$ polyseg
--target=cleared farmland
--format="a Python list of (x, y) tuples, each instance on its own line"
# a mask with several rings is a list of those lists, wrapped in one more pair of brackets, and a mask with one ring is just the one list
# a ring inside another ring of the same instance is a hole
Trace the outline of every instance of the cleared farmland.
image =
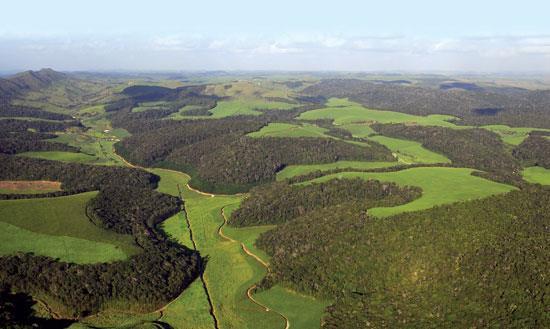
[(548, 169), (541, 167), (528, 167), (523, 170), (522, 174), (524, 179), (529, 182), (544, 185), (550, 185), (550, 169)]
[(12, 241), (1, 245), (2, 254), (8, 254), (16, 251), (31, 252), (72, 262), (83, 263), (106, 262), (125, 259), (130, 255), (137, 253), (139, 249), (135, 246), (131, 237), (104, 230), (91, 223), (85, 213), (85, 205), (97, 192), (89, 192), (75, 195), (52, 198), (9, 200), (0, 200), (0, 223), (2, 227), (2, 241)]
[(341, 125), (355, 123), (367, 123), (371, 122), (388, 123), (407, 123), (419, 125), (431, 125), (449, 127), (457, 127), (449, 121), (457, 118), (447, 115), (435, 115), (421, 116), (413, 115), (397, 112), (368, 109), (357, 103), (344, 99), (332, 98), (326, 103), (326, 108), (308, 111), (302, 114), (297, 118), (305, 120), (332, 119), (335, 125)]
[(331, 179), (351, 178), (374, 179), (382, 181), (394, 182), (400, 185), (407, 186), (419, 186), (422, 190), (422, 196), (412, 202), (399, 206), (383, 208), (374, 208), (369, 210), (369, 214), (379, 217), (385, 217), (401, 213), (426, 209), (439, 205), (475, 199), (508, 192), (516, 188), (511, 186), (494, 182), (478, 177), (471, 175), (474, 170), (465, 168), (429, 167), (419, 167), (393, 172), (376, 173), (354, 172), (349, 172), (333, 174), (321, 177), (301, 184), (306, 184), (327, 181)]

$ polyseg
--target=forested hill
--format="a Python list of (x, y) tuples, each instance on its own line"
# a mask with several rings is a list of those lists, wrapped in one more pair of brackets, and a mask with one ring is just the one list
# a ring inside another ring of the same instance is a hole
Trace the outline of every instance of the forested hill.
[(507, 88), (486, 90), (477, 88), (468, 90), (461, 88), (449, 88), (437, 89), (425, 87), (395, 84), (379, 83), (356, 79), (327, 79), (305, 89), (305, 93), (315, 96), (334, 97), (347, 97), (370, 108), (395, 111), (419, 115), (438, 114), (447, 114), (459, 117), (464, 124), (474, 125), (493, 124), (497, 123), (518, 126), (544, 128), (550, 128), (550, 91), (546, 90), (506, 89)]
[(0, 79), (0, 96), (9, 97), (20, 95), (25, 92), (37, 90), (51, 85), (52, 83), (69, 78), (66, 74), (52, 70), (52, 69), (47, 68), (36, 71), (28, 71), (17, 74), (4, 79)]

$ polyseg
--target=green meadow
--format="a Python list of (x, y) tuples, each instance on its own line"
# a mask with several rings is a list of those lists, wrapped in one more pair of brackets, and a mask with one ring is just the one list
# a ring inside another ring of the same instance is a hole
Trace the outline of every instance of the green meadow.
[(395, 166), (400, 164), (397, 162), (376, 162), (354, 161), (339, 161), (337, 162), (322, 164), (293, 165), (287, 166), (282, 170), (277, 173), (276, 179), (279, 181), (296, 176), (307, 174), (311, 172), (318, 171), (327, 171), (333, 169), (350, 169), (351, 172), (354, 169), (366, 169), (383, 168)]
[(324, 301), (308, 296), (300, 294), (292, 290), (283, 287), (278, 284), (268, 290), (259, 292), (255, 294), (255, 298), (262, 303), (270, 306), (274, 310), (286, 316), (289, 320), (290, 328), (311, 329), (320, 328), (322, 318), (325, 308), (332, 303), (328, 301)]
[(330, 138), (334, 138), (325, 134), (329, 129), (322, 128), (312, 124), (305, 124), (299, 125), (284, 123), (269, 123), (268, 125), (255, 132), (249, 133), (248, 136), (253, 137), (311, 137)]
[(17, 251), (28, 252), (48, 256), (70, 262), (81, 263), (107, 262), (124, 259), (140, 251), (130, 236), (119, 234), (102, 229), (92, 223), (85, 214), (86, 203), (98, 192), (88, 192), (75, 195), (52, 198), (5, 200), (0, 201), (0, 223), (2, 227), (0, 238), (3, 242), (0, 247), (1, 254), (11, 254)]
[(370, 137), (368, 138), (389, 148), (399, 161), (405, 164), (424, 163), (452, 163), (449, 159), (443, 155), (431, 151), (424, 148), (421, 143), (413, 141), (388, 137), (379, 135)]
[(514, 145), (518, 145), (522, 143), (528, 136), (530, 132), (535, 131), (541, 131), (550, 132), (550, 129), (531, 128), (525, 127), (510, 127), (506, 125), (489, 125), (480, 127), (492, 131), (496, 133), (501, 137), (502, 141), (508, 144)]
[(529, 182), (532, 183), (544, 185), (550, 185), (550, 169), (547, 169), (543, 167), (528, 167), (523, 170), (522, 173), (524, 179)]
[(70, 157), (77, 157), (80, 161), (92, 164), (111, 165), (123, 165), (123, 162), (115, 155), (113, 146), (116, 142), (116, 138), (106, 138), (94, 136), (92, 130), (85, 133), (72, 131), (60, 134), (54, 139), (52, 141), (63, 143), (80, 148), (79, 156), (73, 155), (63, 154), (72, 152), (62, 152), (58, 154), (54, 153), (35, 152), (31, 153), (35, 156), (39, 156), (46, 159), (59, 160)]
[(490, 181), (483, 178), (470, 175), (475, 170), (464, 168), (430, 167), (420, 167), (407, 169), (395, 172), (372, 173), (362, 172), (349, 172), (333, 174), (321, 177), (301, 184), (308, 184), (316, 182), (322, 182), (334, 179), (351, 178), (374, 179), (382, 181), (393, 182), (403, 186), (419, 186), (422, 190), (422, 196), (412, 202), (398, 206), (373, 208), (369, 210), (369, 214), (379, 217), (385, 217), (401, 213), (426, 209), (439, 205), (486, 197), (497, 194), (508, 192), (516, 188), (511, 186)]
[(36, 151), (30, 152), (19, 153), (18, 156), (23, 156), (27, 157), (44, 159), (68, 162), (74, 162), (87, 163), (96, 161), (98, 158), (94, 156), (88, 154), (77, 152), (53, 151)]
[(406, 123), (420, 125), (451, 127), (458, 127), (449, 121), (457, 118), (447, 115), (439, 115), (417, 116), (399, 112), (376, 110), (366, 108), (359, 104), (345, 99), (332, 98), (328, 100), (325, 108), (308, 111), (301, 114), (297, 119), (308, 120), (331, 119), (335, 125), (342, 125), (354, 123), (370, 123), (374, 122), (385, 123)]
[(267, 110), (271, 110), (275, 109), (286, 110), (294, 108), (297, 105), (281, 102), (266, 101), (259, 99), (237, 99), (218, 102), (217, 106), (209, 111), (212, 113), (212, 118), (220, 118), (238, 115), (259, 115), (263, 112), (257, 111), (262, 109)]
[(306, 123), (298, 125), (297, 124), (277, 123), (269, 123), (268, 125), (255, 132), (249, 133), (247, 136), (255, 138), (268, 137), (278, 137), (282, 138), (284, 137), (297, 138), (301, 137), (320, 138), (328, 138), (345, 142), (351, 144), (363, 147), (370, 147), (370, 145), (363, 142), (352, 140), (348, 140), (336, 137), (326, 134), (329, 130), (315, 125)]
[(165, 108), (168, 103), (163, 101), (160, 101), (156, 102), (145, 102), (141, 103), (136, 107), (132, 108), (131, 112), (142, 112), (150, 110), (162, 109)]
[(351, 133), (353, 137), (360, 138), (367, 138), (370, 136), (375, 135), (378, 133), (373, 129), (371, 128), (369, 124), (365, 123), (350, 123), (352, 124), (348, 124), (340, 125), (339, 127), (348, 131)]

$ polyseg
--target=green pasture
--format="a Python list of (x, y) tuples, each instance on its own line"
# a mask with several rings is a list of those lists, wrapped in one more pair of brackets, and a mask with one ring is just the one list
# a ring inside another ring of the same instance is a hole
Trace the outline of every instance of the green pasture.
[(325, 108), (308, 111), (301, 114), (297, 119), (307, 120), (332, 119), (335, 125), (343, 125), (355, 123), (404, 123), (420, 125), (451, 127), (458, 127), (449, 121), (457, 118), (447, 115), (439, 115), (417, 116), (399, 112), (376, 110), (366, 108), (359, 104), (345, 99), (331, 98), (327, 103)]
[(294, 108), (297, 105), (281, 102), (268, 101), (259, 99), (237, 99), (218, 102), (217, 106), (209, 111), (212, 113), (212, 118), (220, 118), (239, 115), (259, 115), (263, 113), (258, 110), (271, 110), (275, 109), (286, 110)]
[(528, 136), (530, 132), (535, 131), (541, 131), (550, 132), (550, 129), (531, 128), (525, 127), (510, 127), (506, 125), (489, 125), (480, 127), (492, 131), (496, 133), (501, 137), (502, 141), (508, 144), (514, 145), (518, 145), (522, 143)]
[(373, 129), (371, 128), (369, 124), (365, 123), (350, 123), (352, 124), (348, 124), (340, 125), (339, 128), (345, 129), (351, 133), (353, 137), (360, 138), (367, 138), (370, 136), (375, 135), (378, 133)]
[(349, 172), (333, 174), (321, 177), (301, 184), (308, 184), (316, 182), (322, 182), (334, 179), (351, 178), (374, 179), (382, 181), (394, 182), (403, 186), (419, 186), (422, 190), (422, 196), (414, 201), (399, 206), (374, 208), (369, 210), (369, 214), (379, 217), (385, 217), (401, 213), (406, 212), (428, 209), (438, 205), (446, 204), (491, 196), (496, 194), (505, 193), (516, 188), (507, 185), (490, 181), (483, 178), (471, 175), (474, 170), (465, 168), (431, 167), (420, 167), (407, 169), (395, 172), (372, 173), (360, 172)]
[(29, 252), (61, 259), (65, 261), (80, 263), (106, 262), (124, 259), (140, 251), (134, 243), (132, 237), (105, 230), (93, 224), (85, 214), (85, 207), (87, 203), (98, 192), (88, 192), (75, 195), (51, 198), (45, 198), (10, 200), (0, 200), (0, 223), (2, 227), (0, 238), (3, 242), (0, 248), (2, 254), (10, 254), (16, 251)]
[(449, 159), (443, 155), (431, 151), (424, 148), (421, 143), (413, 141), (388, 137), (379, 135), (370, 137), (368, 138), (389, 148), (399, 161), (405, 164), (424, 163), (452, 163)]
[(262, 127), (259, 131), (253, 132), (248, 134), (248, 136), (253, 137), (309, 137), (330, 138), (334, 138), (325, 134), (329, 129), (322, 128), (312, 124), (305, 124), (299, 125), (284, 123), (270, 123), (266, 126)]
[(34, 151), (32, 152), (25, 152), (17, 154), (19, 156), (52, 160), (67, 162), (75, 162), (84, 163), (95, 162), (99, 158), (88, 154), (77, 152), (53, 151)]
[(339, 161), (334, 163), (318, 164), (294, 165), (287, 166), (282, 170), (278, 172), (276, 177), (278, 181), (279, 181), (296, 176), (307, 174), (311, 172), (318, 171), (326, 171), (334, 169), (350, 169), (351, 172), (354, 169), (369, 169), (390, 167), (395, 166), (400, 164), (397, 162), (377, 162), (355, 161)]
[(550, 169), (547, 169), (543, 167), (528, 167), (523, 170), (522, 173), (524, 179), (529, 182), (532, 183), (544, 185), (550, 185)]
[(321, 300), (308, 296), (300, 294), (292, 290), (283, 287), (278, 284), (268, 290), (255, 294), (255, 298), (262, 303), (269, 305), (274, 310), (286, 316), (289, 320), (291, 328), (310, 329), (320, 328), (322, 318), (325, 308), (331, 304), (330, 302)]

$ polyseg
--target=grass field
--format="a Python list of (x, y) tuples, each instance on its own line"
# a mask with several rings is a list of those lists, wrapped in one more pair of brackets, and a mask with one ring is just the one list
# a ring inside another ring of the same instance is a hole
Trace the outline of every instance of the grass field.
[(286, 86), (271, 79), (256, 79), (252, 81), (248, 80), (230, 81), (223, 83), (212, 84), (206, 87), (206, 93), (216, 95), (220, 97), (241, 97), (252, 98), (275, 97), (288, 99), (295, 94)]
[(331, 138), (335, 138), (325, 134), (329, 129), (322, 128), (312, 124), (307, 124), (298, 125), (283, 123), (270, 123), (258, 131), (247, 134), (251, 137), (308, 137)]
[(408, 140), (393, 138), (380, 135), (369, 137), (369, 139), (377, 142), (389, 148), (399, 161), (406, 164), (423, 163), (452, 163), (449, 159), (443, 155), (431, 151), (426, 149), (418, 142)]
[[(73, 146), (80, 147), (81, 152), (76, 154), (84, 154), (84, 156), (78, 156), (78, 159), (82, 162), (87, 159), (86, 163), (106, 165), (124, 165), (121, 161), (114, 153), (113, 146), (117, 141), (113, 138), (96, 137), (95, 134), (100, 134), (97, 132), (89, 131), (85, 133), (77, 131), (61, 133), (60, 135), (51, 141), (63, 143)], [(63, 157), (67, 157), (70, 155), (62, 154), (64, 155), (53, 154), (53, 157), (59, 156)], [(42, 158), (50, 158), (51, 154), (47, 154)], [(70, 156), (75, 156), (71, 154)]]
[[(193, 105), (187, 105), (182, 108), (177, 112), (171, 114), (164, 119), (181, 120), (192, 118), (199, 118), (199, 116), (189, 116), (185, 113), (191, 110), (203, 108), (201, 106)], [(204, 116), (201, 118), (208, 118), (208, 116)]]
[(369, 214), (379, 217), (385, 217), (405, 212), (427, 209), (439, 205), (486, 197), (496, 194), (505, 193), (516, 188), (507, 185), (490, 181), (482, 178), (470, 175), (475, 170), (464, 168), (428, 167), (419, 167), (393, 172), (376, 173), (354, 172), (349, 172), (333, 174), (321, 177), (301, 184), (307, 184), (315, 182), (322, 182), (337, 178), (349, 178), (376, 179), (382, 181), (394, 182), (403, 186), (417, 186), (422, 188), (422, 196), (414, 201), (403, 205), (392, 207), (383, 207), (370, 209)]
[(247, 99), (245, 98), (241, 99), (237, 98), (232, 100), (222, 101), (218, 102), (217, 106), (210, 111), (212, 114), (211, 118), (221, 118), (229, 116), (242, 115), (259, 115), (263, 113), (259, 111), (259, 109), (275, 109), (286, 110), (294, 108), (297, 105), (281, 102), (266, 101), (259, 99)]
[(296, 138), (302, 137), (323, 138), (328, 138), (345, 142), (351, 144), (363, 147), (370, 147), (370, 145), (363, 142), (352, 140), (348, 140), (336, 137), (326, 134), (327, 129), (311, 124), (306, 123), (298, 125), (283, 123), (269, 123), (268, 125), (255, 132), (249, 133), (247, 136), (255, 138), (270, 137), (277, 137), (281, 138), (285, 137)]
[(299, 294), (289, 289), (284, 288), (279, 285), (278, 284), (266, 291), (255, 294), (255, 298), (262, 303), (269, 305), (273, 309), (280, 313), (284, 314), (288, 318), (292, 328), (311, 329), (320, 328), (321, 321), (325, 308), (331, 304), (329, 301), (324, 301), (311, 297)]
[(326, 108), (308, 111), (301, 114), (298, 118), (304, 120), (332, 119), (335, 125), (343, 125), (355, 123), (369, 123), (373, 122), (386, 123), (407, 123), (421, 125), (441, 126), (446, 127), (452, 127), (456, 128), (457, 126), (447, 120), (457, 119), (448, 115), (437, 115), (419, 116), (407, 114), (399, 112), (375, 110), (366, 108), (357, 103), (344, 99), (330, 98), (326, 105)]
[(37, 151), (35, 152), (27, 152), (16, 154), (19, 156), (23, 156), (27, 157), (36, 158), (69, 162), (89, 163), (98, 160), (98, 157), (93, 156), (88, 154), (77, 152), (52, 151)]
[(395, 166), (400, 164), (397, 162), (375, 162), (353, 161), (339, 161), (337, 162), (322, 164), (295, 165), (291, 165), (286, 167), (282, 170), (277, 173), (276, 179), (279, 181), (296, 176), (306, 174), (317, 170), (324, 171), (335, 169), (340, 169), (349, 168), (351, 172), (354, 169), (365, 169), (382, 168)]
[(140, 251), (134, 244), (131, 236), (119, 234), (101, 229), (92, 223), (85, 214), (85, 205), (97, 192), (88, 192), (80, 194), (62, 197), (12, 200), (0, 200), (0, 224), (2, 228), (0, 235), (3, 242), (0, 248), (3, 254), (12, 253), (16, 250), (35, 253), (78, 263), (104, 262), (125, 259), (129, 256)]
[(501, 138), (503, 142), (513, 145), (519, 145), (527, 138), (529, 133), (533, 131), (543, 131), (550, 132), (550, 129), (545, 129), (522, 127), (510, 127), (506, 125), (489, 125), (480, 127), (492, 131), (498, 134)]
[(350, 123), (352, 124), (347, 124), (341, 125), (338, 127), (349, 131), (352, 135), (353, 137), (360, 138), (367, 138), (370, 136), (375, 135), (378, 133), (373, 129), (366, 123)]
[(136, 107), (132, 108), (131, 112), (142, 112), (150, 110), (160, 109), (164, 109), (168, 103), (163, 101), (159, 101), (155, 102), (145, 102), (141, 103)]
[(546, 169), (542, 167), (528, 167), (523, 170), (522, 174), (524, 179), (529, 182), (544, 185), (550, 185), (550, 169)]

